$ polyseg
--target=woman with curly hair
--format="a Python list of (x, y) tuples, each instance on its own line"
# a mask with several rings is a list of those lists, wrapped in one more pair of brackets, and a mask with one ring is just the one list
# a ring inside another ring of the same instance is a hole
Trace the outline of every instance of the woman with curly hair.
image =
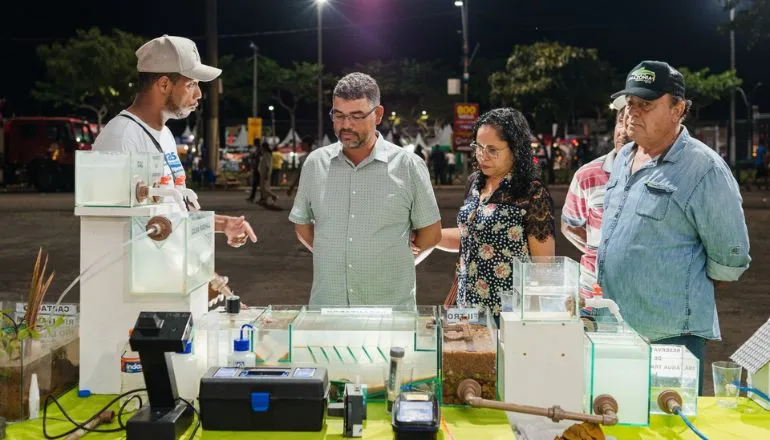
[(537, 178), (532, 158), (530, 129), (522, 113), (512, 108), (498, 108), (483, 114), (474, 126), (472, 146), (477, 169), (468, 179), (464, 203), (457, 217), (458, 228), (446, 228), (442, 230), (442, 238), (437, 247), (448, 252), (460, 252), (456, 271), (457, 295), (456, 302), (465, 306), (489, 307), (497, 318), (501, 309), (500, 292), (511, 290), (511, 263), (514, 256), (555, 256), (555, 227), (553, 201), (544, 184)]

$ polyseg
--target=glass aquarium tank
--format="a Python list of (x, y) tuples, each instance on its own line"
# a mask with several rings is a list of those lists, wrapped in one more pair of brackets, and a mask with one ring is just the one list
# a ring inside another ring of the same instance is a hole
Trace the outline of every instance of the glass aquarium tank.
[(368, 398), (383, 398), (385, 390), (385, 369), (389, 366), (390, 347), (403, 347), (405, 354), (402, 363), (403, 369), (410, 371), (408, 386), (419, 387), (422, 383), (433, 387), (438, 378), (438, 318), (436, 308), (432, 306), (421, 306), (414, 310), (385, 306), (339, 307), (289, 306), (269, 306), (257, 319), (255, 325), (256, 332), (254, 348), (258, 361), (266, 365), (277, 365), (288, 362), (296, 366), (323, 366), (327, 370), (332, 387), (331, 394), (335, 399), (346, 383), (356, 382), (367, 386)]
[[(202, 315), (194, 324), (194, 351), (202, 372), (211, 367), (218, 367), (227, 365), (228, 356), (233, 352), (233, 340), (240, 338), (241, 325), (248, 324), (254, 326), (258, 317), (264, 312), (265, 308), (250, 308), (242, 309), (237, 313), (227, 313), (223, 306)], [(253, 335), (251, 336), (253, 345)]]
[(141, 189), (158, 185), (164, 172), (164, 156), (159, 153), (133, 153), (90, 151), (77, 151), (75, 158), (75, 206), (90, 207), (132, 207), (146, 204), (152, 202)]
[(37, 375), (41, 407), (49, 395), (60, 396), (77, 384), (79, 373), (79, 313), (77, 304), (62, 304), (42, 303), (37, 320), (36, 333), (32, 334), (23, 322), (26, 303), (6, 303), (0, 303), (0, 308), (5, 314), (0, 317), (0, 416), (8, 421), (19, 421), (29, 418), (29, 392), (32, 375)]
[(697, 404), (699, 384), (699, 361), (686, 347), (679, 345), (662, 345), (652, 344), (652, 351), (650, 409), (651, 414), (667, 414), (659, 408), (657, 400), (662, 392), (668, 390), (676, 391), (682, 397), (682, 411), (685, 416), (697, 416)]
[(292, 344), (291, 333), (291, 325), (300, 313), (305, 313), (306, 306), (280, 305), (271, 305), (266, 308), (257, 318), (254, 324), (256, 334), (253, 346), (253, 350), (256, 355), (256, 360), (258, 364), (274, 365), (291, 362), (291, 348)]
[(646, 341), (627, 325), (620, 323), (599, 324), (599, 330), (594, 332), (586, 332), (586, 378), (588, 386), (588, 409), (593, 413), (592, 403), (595, 397), (602, 394), (608, 394), (615, 398), (619, 405), (618, 417), (620, 425), (645, 426), (649, 424), (650, 398), (651, 347)]
[(449, 308), (442, 310), (441, 324), (442, 328), (441, 359), (442, 399), (443, 404), (452, 405), (462, 405), (466, 404), (457, 396), (457, 388), (460, 382), (466, 379), (474, 379), (482, 388), (481, 398), (493, 400), (498, 398), (497, 328), (491, 312), (487, 309), (480, 310), (476, 308)]
[(571, 320), (579, 315), (579, 264), (570, 258), (560, 257), (543, 257), (513, 258), (512, 263), (512, 284), (510, 295), (503, 298), (505, 312), (509, 307), (513, 311), (520, 311), (521, 319), (525, 321), (548, 321)]
[(130, 270), (128, 291), (133, 295), (177, 295), (184, 296), (209, 282), (214, 276), (214, 212), (198, 211), (184, 214), (172, 214), (165, 217), (171, 224), (171, 233), (165, 238), (158, 240), (148, 237), (138, 238), (146, 234), (147, 225), (151, 218), (146, 216), (134, 216), (131, 221), (131, 238), (137, 240), (130, 243)]

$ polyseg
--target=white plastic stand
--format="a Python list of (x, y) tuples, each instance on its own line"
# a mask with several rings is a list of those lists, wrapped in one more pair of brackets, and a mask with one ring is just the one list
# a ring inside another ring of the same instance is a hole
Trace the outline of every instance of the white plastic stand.
[[(128, 291), (129, 281), (129, 244), (118, 251), (131, 237), (131, 216), (169, 215), (180, 209), (174, 203), (130, 208), (111, 208), (75, 207), (75, 215), (80, 217), (80, 271), (84, 271), (99, 259), (104, 259), (80, 280), (80, 373), (79, 388), (95, 394), (118, 394), (121, 386), (120, 361), (123, 345), (128, 338), (128, 330), (133, 327), (140, 311), (187, 311), (192, 313), (193, 323), (207, 311), (207, 283), (200, 287), (187, 296), (134, 296)], [(107, 258), (103, 256), (113, 251)]]
[[(499, 349), (500, 363), (503, 375), (503, 401), (508, 402), (543, 407), (558, 405), (566, 411), (584, 412), (584, 395), (586, 391), (584, 373), (584, 334), (583, 325), (580, 320), (568, 321), (520, 321), (518, 314), (513, 312), (503, 312), (500, 316), (501, 327), (499, 341)], [(577, 422), (571, 421), (563, 421), (557, 424), (543, 417), (512, 413), (507, 413), (511, 424), (521, 429), (530, 431), (530, 436), (524, 438), (533, 438), (531, 432), (542, 430), (549, 432), (554, 429), (564, 429)]]

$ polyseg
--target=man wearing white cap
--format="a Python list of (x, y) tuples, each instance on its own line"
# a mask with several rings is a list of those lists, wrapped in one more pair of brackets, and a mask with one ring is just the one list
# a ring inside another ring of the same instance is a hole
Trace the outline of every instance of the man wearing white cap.
[[(146, 43), (136, 51), (139, 76), (136, 96), (133, 103), (106, 124), (96, 139), (93, 149), (97, 151), (138, 152), (162, 152), (166, 158), (165, 174), (171, 176), (173, 180), (185, 173), (177, 153), (174, 136), (165, 123), (168, 119), (184, 119), (197, 108), (202, 94), (198, 82), (210, 82), (222, 74), (220, 69), (202, 64), (195, 42), (185, 38), (165, 35)], [(256, 243), (256, 236), (245, 218), (217, 215), (215, 222), (217, 232), (224, 232), (231, 246), (238, 247), (250, 239)]]
[(626, 133), (626, 121), (625, 96), (621, 96), (613, 101), (610, 107), (617, 111), (613, 139), (614, 149), (608, 153), (582, 166), (575, 174), (570, 185), (562, 211), (561, 229), (565, 237), (582, 252), (580, 264), (580, 293), (582, 297), (589, 298), (593, 296), (593, 286), (596, 282), (596, 253), (600, 243), (605, 190), (605, 186), (609, 179), (613, 164), (617, 153), (629, 140)]

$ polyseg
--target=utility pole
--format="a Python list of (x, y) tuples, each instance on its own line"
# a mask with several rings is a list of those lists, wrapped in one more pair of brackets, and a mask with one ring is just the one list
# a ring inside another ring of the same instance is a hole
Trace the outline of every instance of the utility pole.
[(254, 51), (253, 60), (253, 73), (252, 96), (252, 117), (258, 117), (258, 108), (259, 110), (258, 101), (258, 64), (259, 48), (252, 42), (250, 42), (250, 48)]
[(468, 31), (468, 4), (469, 0), (462, 0), (461, 5), (462, 28), (463, 38), (463, 84), (464, 102), (469, 102), (469, 54)]
[[(208, 88), (206, 135), (206, 145), (208, 153), (208, 166), (213, 172), (215, 177), (218, 170), (219, 136), (219, 123), (218, 119), (219, 111), (219, 85), (221, 80), (219, 78), (210, 82)], [(217, 5), (217, 0), (206, 0), (206, 13), (205, 32), (206, 50), (208, 59), (207, 64), (216, 67), (218, 63)]]
[(317, 12), (317, 49), (318, 63), (320, 68), (317, 85), (317, 146), (320, 147), (322, 142), (323, 134), (323, 86), (322, 82), (323, 76), (323, 56), (322, 33), (322, 12), (324, 0), (316, 0)]
[[(730, 114), (729, 129), (729, 159), (731, 168), (735, 169), (736, 163), (736, 135), (735, 130), (736, 108), (735, 92), (734, 88), (730, 93), (730, 106), (729, 110)], [(733, 7), (729, 10), (730, 24), (730, 30), (729, 34), (730, 42), (730, 69), (735, 71), (735, 32), (734, 28), (735, 22), (735, 8)], [(740, 176), (739, 171), (737, 176)]]

